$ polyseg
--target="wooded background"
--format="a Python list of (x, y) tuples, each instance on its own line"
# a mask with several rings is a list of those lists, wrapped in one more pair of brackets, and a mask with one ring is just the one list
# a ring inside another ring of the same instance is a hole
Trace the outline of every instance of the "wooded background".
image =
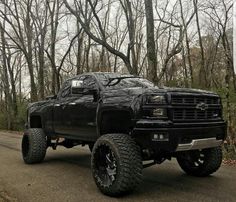
[(233, 65), (233, 0), (106, 0), (0, 0), (0, 125), (1, 129), (19, 130), (24, 128), (26, 108), (28, 103), (44, 99), (48, 95), (56, 94), (63, 81), (73, 75), (91, 71), (106, 71), (128, 73), (140, 75), (152, 81), (157, 85), (198, 88), (215, 91), (222, 96), (224, 108), (224, 115), (229, 124), (228, 128), (229, 136), (227, 140), (229, 146), (229, 153), (235, 152), (236, 96), (236, 83)]

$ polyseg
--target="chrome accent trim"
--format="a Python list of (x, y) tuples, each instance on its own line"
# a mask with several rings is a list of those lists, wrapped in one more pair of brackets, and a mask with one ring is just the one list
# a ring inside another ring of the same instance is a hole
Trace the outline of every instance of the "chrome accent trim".
[(77, 104), (73, 102), (68, 104), (69, 105), (73, 106)]
[(192, 142), (191, 143), (183, 144), (178, 144), (176, 151), (179, 151), (194, 150), (208, 148), (220, 146), (223, 142), (223, 140), (218, 140), (215, 138), (208, 138), (204, 139), (198, 139), (192, 140)]

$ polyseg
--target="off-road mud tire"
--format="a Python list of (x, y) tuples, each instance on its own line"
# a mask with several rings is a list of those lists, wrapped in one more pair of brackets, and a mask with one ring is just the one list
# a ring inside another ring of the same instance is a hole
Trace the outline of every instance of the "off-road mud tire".
[[(113, 196), (118, 196), (126, 194), (132, 191), (141, 183), (142, 179), (142, 162), (140, 148), (136, 143), (129, 135), (123, 134), (108, 134), (100, 137), (95, 144), (92, 153), (91, 165), (92, 169), (93, 176), (96, 184), (100, 191), (106, 195)], [(102, 183), (97, 174), (99, 172), (96, 172), (97, 168), (97, 164), (96, 153), (101, 150), (98, 149), (104, 146), (110, 149), (116, 160), (116, 174), (115, 179), (112, 184), (108, 186), (104, 186), (103, 181)]]
[[(184, 171), (188, 174), (193, 176), (202, 177), (208, 176), (212, 174), (218, 170), (220, 168), (222, 160), (222, 148), (220, 147), (213, 147), (215, 148), (210, 148), (197, 151), (190, 151), (182, 152), (177, 156), (177, 160), (179, 164), (183, 171)], [(197, 163), (193, 161), (194, 152), (201, 152), (203, 155), (201, 162)]]
[(39, 163), (43, 161), (45, 157), (47, 148), (47, 142), (46, 137), (42, 129), (38, 128), (33, 128), (25, 131), (23, 136), (22, 143), (22, 153), (23, 159), (26, 164), (30, 164)]

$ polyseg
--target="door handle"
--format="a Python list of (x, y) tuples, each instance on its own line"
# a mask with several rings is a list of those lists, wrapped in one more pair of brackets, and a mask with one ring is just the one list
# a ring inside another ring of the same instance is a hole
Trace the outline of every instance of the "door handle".
[(60, 107), (62, 105), (58, 104), (54, 104), (55, 107)]
[(67, 104), (71, 106), (73, 106), (77, 104), (74, 102)]

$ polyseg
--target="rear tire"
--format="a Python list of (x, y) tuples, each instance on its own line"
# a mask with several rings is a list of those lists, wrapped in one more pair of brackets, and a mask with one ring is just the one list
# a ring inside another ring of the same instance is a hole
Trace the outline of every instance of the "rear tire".
[(39, 163), (43, 161), (45, 157), (47, 148), (47, 142), (46, 137), (42, 129), (38, 128), (31, 128), (33, 129), (29, 129), (24, 133), (22, 141), (22, 153), (23, 159), (26, 164), (30, 164)]
[(211, 148), (200, 150), (195, 150), (178, 153), (177, 160), (179, 164), (183, 171), (190, 175), (200, 177), (204, 177), (210, 175), (215, 172), (220, 168), (222, 160), (222, 148), (220, 147), (214, 147), (216, 148)]
[(95, 144), (92, 153), (91, 165), (94, 179), (97, 186), (100, 190), (103, 193), (110, 196), (117, 196), (125, 194), (132, 191), (141, 183), (142, 177), (142, 162), (140, 148), (131, 137), (125, 134), (108, 134), (99, 138)]

